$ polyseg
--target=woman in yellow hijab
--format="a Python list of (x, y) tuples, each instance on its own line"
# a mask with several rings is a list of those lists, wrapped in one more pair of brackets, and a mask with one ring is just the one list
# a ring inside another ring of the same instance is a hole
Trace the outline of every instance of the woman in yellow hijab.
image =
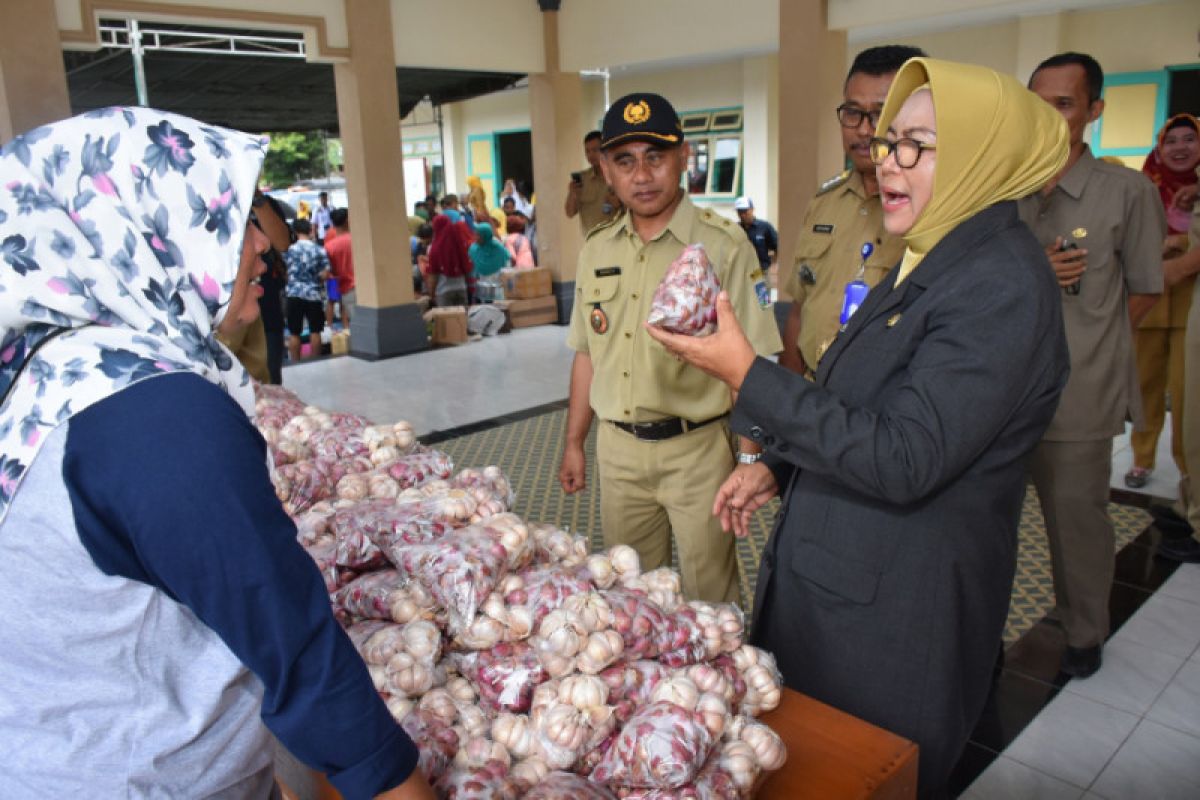
[(787, 685), (914, 740), (920, 745), (920, 795), (939, 797), (985, 702), (1004, 629), (1015, 567), (1018, 525), (1025, 488), (1025, 461), (1053, 416), (1069, 368), (1058, 287), (1042, 249), (1018, 217), (1014, 199), (1037, 190), (1054, 177), (1067, 158), (1068, 132), (1060, 115), (1012, 78), (976, 66), (919, 58), (905, 63), (893, 83), (872, 143), (887, 228), (908, 244), (904, 259), (862, 302), (825, 355), (813, 382), (754, 355), (723, 293), (718, 300), (718, 332), (700, 340), (646, 327), (668, 350), (727, 383), (737, 395), (730, 427), (763, 449), (761, 461), (748, 454), (715, 497), (713, 512), (737, 535), (748, 534), (751, 513), (778, 493), (784, 501), (760, 564), (751, 641), (775, 654)]
[(489, 208), (481, 179), (477, 176), (472, 175), (467, 178), (469, 190), (467, 197), (467, 206), (471, 210), (473, 218), (476, 223), (486, 222), (490, 219), (495, 219), (498, 225), (500, 235), (504, 235), (506, 231), (506, 219), (503, 213), (498, 209)]

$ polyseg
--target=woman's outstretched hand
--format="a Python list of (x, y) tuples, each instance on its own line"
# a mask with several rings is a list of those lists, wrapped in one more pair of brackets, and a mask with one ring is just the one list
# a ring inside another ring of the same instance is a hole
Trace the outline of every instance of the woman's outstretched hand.
[(645, 323), (646, 329), (651, 337), (662, 344), (669, 353), (687, 362), (727, 384), (733, 391), (738, 391), (756, 356), (755, 352), (737, 320), (727, 293), (722, 290), (717, 297), (717, 331), (709, 336), (697, 337), (670, 333), (658, 327)]

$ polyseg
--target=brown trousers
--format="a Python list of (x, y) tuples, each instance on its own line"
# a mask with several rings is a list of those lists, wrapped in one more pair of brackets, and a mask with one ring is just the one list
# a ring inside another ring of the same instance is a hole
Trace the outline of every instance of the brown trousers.
[(734, 468), (735, 443), (726, 421), (715, 422), (667, 440), (647, 443), (603, 420), (598, 425), (597, 453), (602, 527), (605, 546), (626, 544), (638, 551), (643, 571), (670, 566), (672, 533), (678, 552), (683, 591), (687, 598), (715, 602), (736, 602), (739, 598), (738, 575), (733, 534), (722, 531), (711, 510), (717, 490)]
[[(1181, 415), (1183, 419), (1183, 447), (1185, 463), (1200, 464), (1200, 406), (1197, 402), (1200, 398), (1200, 281), (1197, 281), (1187, 325), (1185, 343), (1185, 395), (1192, 398), (1191, 402), (1183, 406)], [(1180, 486), (1180, 504), (1194, 530), (1200, 531), (1200, 487), (1192, 487), (1188, 475), (1184, 473)]]
[(1135, 466), (1150, 469), (1154, 468), (1158, 438), (1163, 428), (1166, 408), (1165, 397), (1170, 393), (1172, 410), (1171, 451), (1180, 473), (1187, 474), (1185, 457), (1183, 451), (1183, 419), (1187, 395), (1185, 387), (1185, 328), (1144, 328), (1136, 330), (1135, 339), (1136, 355), (1146, 429), (1133, 432), (1131, 439)]
[(1109, 598), (1115, 567), (1115, 533), (1107, 511), (1112, 455), (1112, 438), (1097, 441), (1075, 442), (1042, 441), (1034, 451), (1031, 461), (1031, 474), (1040, 499), (1050, 551), (1057, 609), (1070, 646), (1082, 648), (1103, 643), (1109, 631)]

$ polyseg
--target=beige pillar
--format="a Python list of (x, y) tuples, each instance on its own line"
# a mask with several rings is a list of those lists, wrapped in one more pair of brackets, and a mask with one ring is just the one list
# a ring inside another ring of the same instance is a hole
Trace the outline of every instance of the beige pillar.
[(784, 286), (794, 266), (792, 257), (805, 207), (821, 181), (838, 171), (842, 162), (842, 149), (834, 110), (840, 102), (846, 62), (846, 33), (827, 31), (826, 0), (793, 0), (780, 3), (779, 96), (779, 195), (778, 228), (780, 235), (780, 285)]
[(1015, 75), (1023, 84), (1027, 83), (1037, 65), (1049, 57), (1062, 51), (1064, 13), (1020, 17), (1018, 21), (1018, 33), (1016, 67)]
[(413, 298), (408, 228), (404, 192), (400, 118), (390, 4), (373, 0), (344, 0), (350, 50), (350, 61), (334, 65), (340, 132), (343, 144), (355, 270), (357, 310), (351, 318), (351, 353), (367, 358), (387, 357), (427, 347), (425, 328)]
[(54, 4), (45, 0), (5, 0), (4, 9), (7, 24), (0, 25), (0, 143), (10, 141), (15, 135), (49, 122), (69, 117), (71, 113), (67, 83)]
[(742, 64), (743, 92), (743, 193), (753, 200), (756, 216), (774, 224), (778, 222), (778, 173), (775, 167), (778, 157), (778, 57), (774, 54), (745, 58)]
[(529, 88), (534, 180), (538, 196), (537, 221), (538, 264), (551, 270), (559, 308), (559, 321), (564, 324), (569, 320), (573, 301), (577, 259), (583, 241), (578, 219), (568, 219), (563, 212), (570, 173), (583, 165), (582, 82), (578, 73), (562, 73), (559, 68), (558, 11), (542, 11), (545, 72), (529, 76)]

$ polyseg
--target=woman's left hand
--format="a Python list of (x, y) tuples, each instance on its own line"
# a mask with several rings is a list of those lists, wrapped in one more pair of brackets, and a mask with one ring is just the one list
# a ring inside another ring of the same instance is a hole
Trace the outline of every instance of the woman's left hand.
[(709, 336), (699, 337), (670, 333), (658, 327), (644, 323), (646, 329), (651, 337), (662, 344), (669, 353), (684, 360), (725, 383), (737, 392), (757, 355), (737, 320), (726, 292), (721, 291), (717, 299), (717, 331)]

